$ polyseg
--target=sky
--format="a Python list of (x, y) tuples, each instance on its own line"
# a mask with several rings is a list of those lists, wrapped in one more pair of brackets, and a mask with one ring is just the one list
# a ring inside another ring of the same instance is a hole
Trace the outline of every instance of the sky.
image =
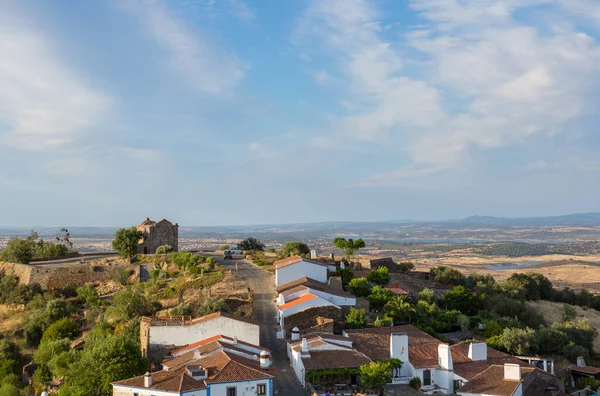
[(599, 87), (600, 79), (600, 0), (131, 0), (81, 1), (3, 0), (0, 15), (0, 226), (119, 226), (135, 224), (146, 218), (166, 218), (183, 225), (225, 225), (405, 219), (434, 220), (480, 215), (519, 217), (599, 211), (600, 177)]

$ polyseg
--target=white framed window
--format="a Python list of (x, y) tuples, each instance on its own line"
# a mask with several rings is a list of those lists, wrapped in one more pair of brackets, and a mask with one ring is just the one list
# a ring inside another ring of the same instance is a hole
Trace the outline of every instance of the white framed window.
[(237, 388), (235, 387), (228, 387), (226, 390), (226, 395), (229, 396), (237, 396)]
[(266, 384), (258, 384), (257, 387), (257, 395), (260, 396), (265, 396), (266, 394)]

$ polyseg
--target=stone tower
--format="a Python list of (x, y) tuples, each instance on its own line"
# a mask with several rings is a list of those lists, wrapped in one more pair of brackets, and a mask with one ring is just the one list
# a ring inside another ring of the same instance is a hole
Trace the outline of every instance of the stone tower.
[(139, 241), (137, 253), (142, 254), (155, 254), (158, 247), (162, 245), (168, 244), (176, 251), (178, 251), (178, 224), (173, 224), (167, 220), (163, 219), (157, 222), (151, 220), (148, 218), (140, 224), (136, 228), (144, 233), (143, 238)]

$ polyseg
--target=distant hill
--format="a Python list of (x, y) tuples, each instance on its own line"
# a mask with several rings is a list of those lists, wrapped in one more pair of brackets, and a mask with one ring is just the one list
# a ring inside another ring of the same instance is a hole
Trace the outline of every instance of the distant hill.
[(581, 213), (565, 215), (540, 217), (520, 218), (508, 218), (488, 216), (472, 216), (458, 220), (449, 220), (448, 223), (457, 223), (472, 224), (487, 225), (520, 226), (600, 226), (600, 212), (591, 212), (589, 213)]

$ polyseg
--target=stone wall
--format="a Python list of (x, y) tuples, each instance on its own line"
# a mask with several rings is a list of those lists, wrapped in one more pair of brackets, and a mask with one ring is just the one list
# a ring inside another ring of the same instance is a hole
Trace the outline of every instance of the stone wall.
[(172, 223), (164, 219), (156, 223), (148, 219), (138, 226), (137, 229), (143, 232), (144, 236), (138, 245), (138, 254), (155, 254), (158, 247), (167, 244), (171, 246), (176, 251), (178, 251), (178, 224), (173, 225)]
[[(323, 325), (330, 326), (321, 321), (324, 317), (333, 321), (342, 321), (344, 317), (343, 311), (338, 308), (330, 306), (325, 307), (314, 307), (297, 313), (285, 318), (284, 325), (285, 334), (291, 334), (291, 330), (295, 327), (297, 327), (303, 332), (309, 329)], [(320, 316), (321, 320), (318, 319)]]
[(396, 265), (391, 257), (387, 257), (385, 258), (379, 258), (375, 259), (371, 258), (361, 258), (355, 261), (359, 264), (361, 268), (371, 269), (375, 269), (379, 267), (383, 266), (387, 267), (390, 272), (396, 272)]

